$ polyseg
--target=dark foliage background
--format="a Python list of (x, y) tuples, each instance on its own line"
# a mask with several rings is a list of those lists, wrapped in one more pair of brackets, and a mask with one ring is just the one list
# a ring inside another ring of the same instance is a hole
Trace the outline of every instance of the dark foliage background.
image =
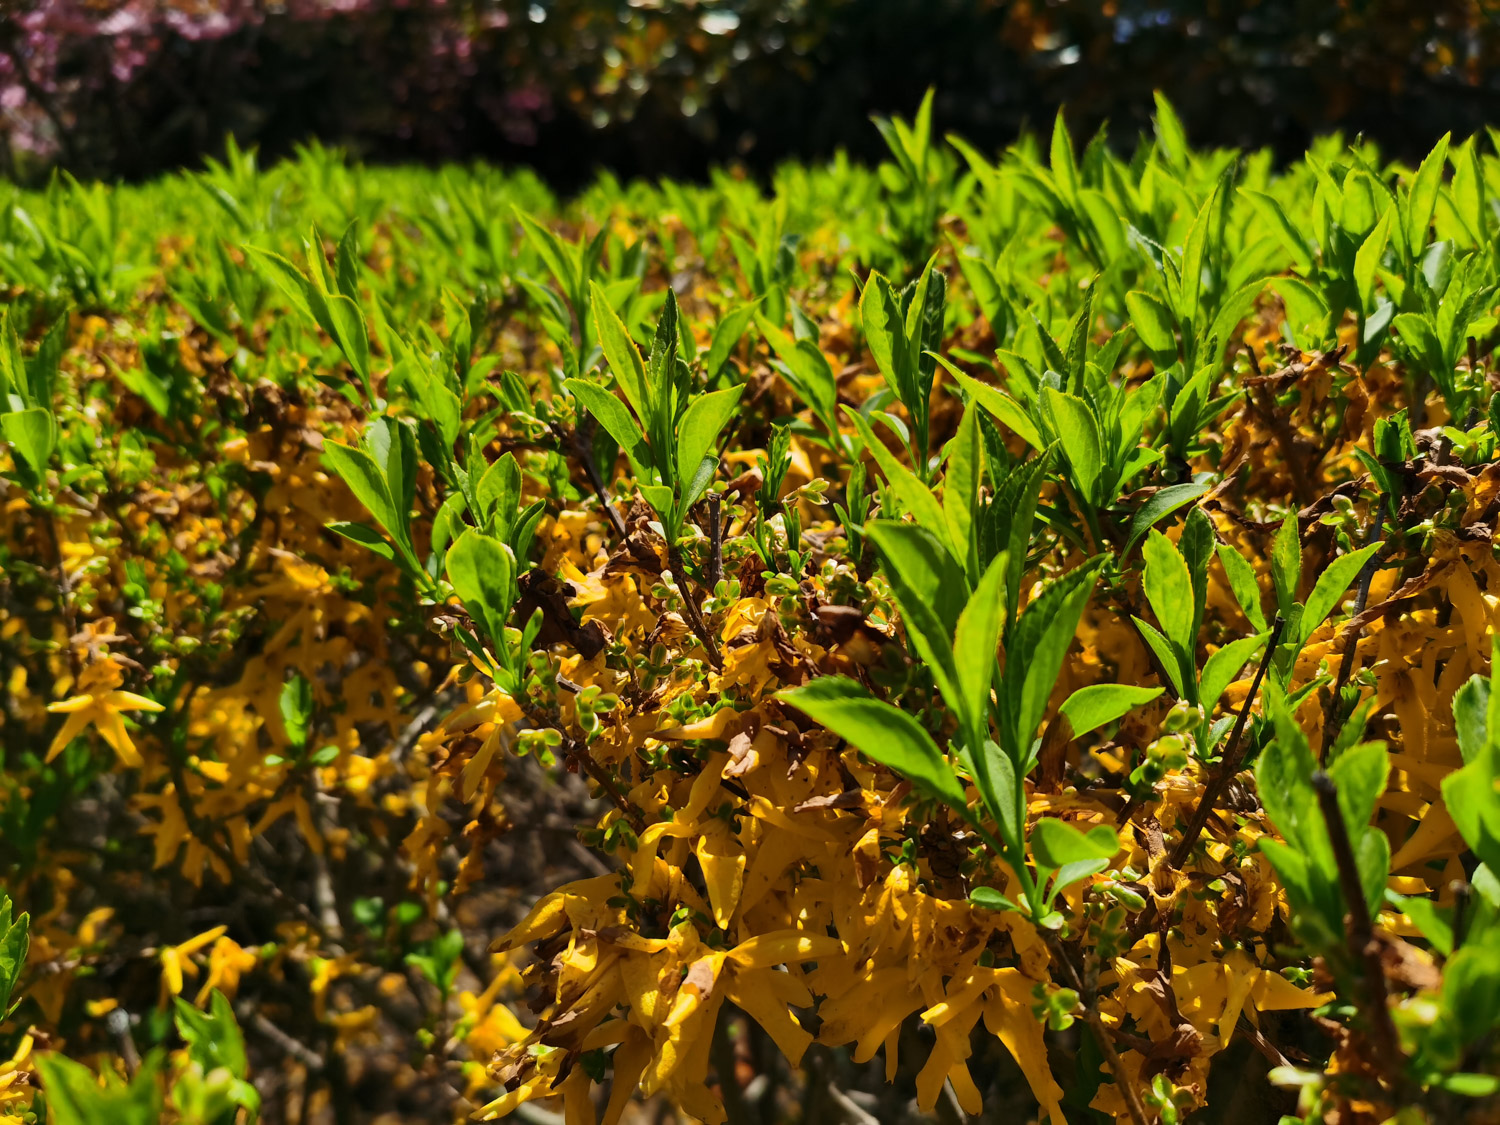
[(0, 154), (12, 174), (31, 179), (55, 164), (83, 175), (137, 178), (212, 155), (230, 132), (272, 158), (311, 138), (347, 146), (363, 159), (436, 161), (471, 158), (531, 164), (560, 188), (576, 186), (604, 166), (626, 175), (696, 176), (711, 164), (737, 161), (758, 172), (787, 157), (820, 157), (841, 147), (862, 158), (881, 154), (868, 114), (912, 111), (927, 85), (938, 87), (937, 124), (993, 149), (1066, 105), (1076, 134), (1108, 120), (1112, 137), (1127, 144), (1149, 121), (1153, 88), (1167, 92), (1198, 142), (1273, 147), (1283, 158), (1299, 154), (1312, 135), (1333, 129), (1365, 133), (1398, 155), (1422, 155), (1444, 130), (1464, 135), (1500, 118), (1500, 5), (1493, 0), (1052, 0), (281, 0), (0, 0)]

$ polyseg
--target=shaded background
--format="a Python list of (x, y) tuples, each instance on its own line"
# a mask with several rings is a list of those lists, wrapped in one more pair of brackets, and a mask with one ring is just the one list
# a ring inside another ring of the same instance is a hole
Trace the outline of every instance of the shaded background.
[(1272, 146), (1281, 157), (1299, 156), (1311, 136), (1337, 128), (1367, 134), (1396, 156), (1421, 156), (1444, 130), (1463, 135), (1500, 120), (1500, 0), (1223, 0), (1108, 0), (337, 0), (0, 0), (0, 173), (32, 181), (56, 165), (84, 176), (139, 178), (217, 153), (230, 132), (271, 159), (314, 137), (369, 161), (482, 159), (531, 165), (559, 189), (577, 187), (602, 167), (626, 175), (695, 177), (714, 164), (737, 162), (758, 173), (787, 157), (817, 158), (843, 148), (864, 159), (882, 155), (871, 112), (910, 114), (928, 85), (937, 86), (936, 125), (996, 149), (1066, 105), (1075, 136), (1108, 120), (1112, 139), (1127, 144), (1149, 123), (1153, 87), (1168, 93), (1198, 144)]

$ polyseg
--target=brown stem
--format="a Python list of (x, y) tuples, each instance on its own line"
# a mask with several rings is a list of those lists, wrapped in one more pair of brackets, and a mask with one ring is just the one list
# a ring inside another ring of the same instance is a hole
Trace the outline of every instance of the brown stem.
[(718, 583), (723, 577), (723, 555), (722, 548), (723, 528), (721, 522), (721, 497), (716, 494), (711, 494), (705, 499), (710, 544), (709, 583), (710, 588), (716, 588)]
[(1273, 657), (1284, 626), (1284, 622), (1279, 613), (1273, 623), (1263, 656), (1231, 732), (1227, 746), (1218, 769), (1203, 790), (1189, 826), (1169, 859), (1173, 867), (1179, 869), (1187, 862), (1198, 839), (1223, 792), (1238, 772), (1243, 758), (1242, 737), (1250, 711)]
[(574, 428), (572, 439), (574, 452), (585, 472), (594, 491), (620, 539), (624, 541), (629, 535), (622, 516), (615, 508), (595, 461), (589, 441), (592, 435), (592, 427), (580, 426)]
[(1134, 1084), (1126, 1081), (1123, 1062), (1114, 1045), (1112, 1036), (1099, 1015), (1093, 994), (1089, 990), (1056, 934), (1048, 934), (1046, 939), (1054, 957), (1065, 970), (1073, 988), (1079, 995), (1085, 1021), (1092, 1030), (1129, 1112), (1133, 1125), (1148, 1125), (1148, 1119)]
[(1312, 781), (1328, 832), (1338, 871), (1341, 890), (1349, 909), (1346, 931), (1348, 947), (1353, 963), (1360, 966), (1366, 991), (1366, 1013), (1378, 1058), (1386, 1072), (1387, 1084), (1401, 1097), (1406, 1087), (1405, 1059), (1389, 1009), (1385, 976), (1381, 960), (1381, 946), (1375, 937), (1356, 858), (1338, 800), (1337, 784), (1325, 771), (1319, 769), (1313, 773)]
[(547, 728), (558, 729), (563, 735), (562, 749), (566, 759), (579, 764), (591, 778), (595, 780), (625, 817), (637, 833), (643, 831), (645, 826), (640, 814), (632, 807), (617, 783), (603, 766), (593, 757), (586, 744), (571, 738), (557, 727), (556, 723), (528, 704), (525, 699), (520, 702), (527, 719), (534, 728)]
[(682, 599), (689, 626), (705, 649), (710, 663), (716, 671), (721, 671), (723, 666), (721, 655), (710, 631), (692, 594), (692, 589), (680, 551), (676, 544), (668, 544), (668, 564)]

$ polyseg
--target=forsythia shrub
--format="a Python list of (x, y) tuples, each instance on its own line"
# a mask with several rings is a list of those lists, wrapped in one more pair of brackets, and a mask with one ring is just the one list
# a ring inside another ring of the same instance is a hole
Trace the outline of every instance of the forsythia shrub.
[[(909, 1111), (856, 1084), (870, 1062), (923, 1113), (1176, 1123), (1205, 1104), (1223, 1120), (1243, 1075), (1284, 1122), (1488, 1121), (1500, 1083), (1500, 690), (1496, 345), (1500, 164), (1490, 141), (1441, 142), (1417, 169), (1331, 138), (1280, 172), (1265, 153), (1193, 152), (1168, 104), (1129, 160), (1094, 142), (1079, 157), (1060, 117), (1046, 155), (1028, 138), (995, 160), (932, 133), (929, 98), (913, 121), (880, 120), (888, 164), (782, 168), (769, 191), (724, 173), (708, 186), (598, 183), (565, 207), (529, 178), (474, 169), (360, 169), (319, 148), (264, 172), (239, 150), (204, 172), (118, 189), (59, 180), (42, 194), (10, 191), (0, 215), (0, 263), (10, 300), (0, 344), (0, 675), (5, 679), (0, 844), (12, 907), (0, 911), (0, 1004), (12, 1057), (0, 1069), (0, 1121), (102, 1122), (535, 1116), (542, 1098), (569, 1125), (615, 1125), (641, 1095), (705, 1123), (893, 1119)], [(507, 842), (545, 824), (552, 836), (529, 860)]]

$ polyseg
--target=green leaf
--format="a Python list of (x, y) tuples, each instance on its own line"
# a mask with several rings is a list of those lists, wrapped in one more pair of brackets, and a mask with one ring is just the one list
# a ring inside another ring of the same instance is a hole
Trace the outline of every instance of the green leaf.
[(1446, 1092), (1466, 1097), (1483, 1098), (1491, 1096), (1500, 1090), (1500, 1076), (1487, 1074), (1461, 1072), (1444, 1076), (1437, 1081), (1436, 1085)]
[(1065, 888), (1106, 869), (1111, 859), (1121, 849), (1115, 832), (1105, 826), (1097, 826), (1085, 834), (1063, 820), (1053, 817), (1044, 817), (1036, 823), (1031, 835), (1031, 847), (1040, 867), (1049, 871), (1056, 871), (1057, 875), (1048, 896), (1049, 900)]
[(326, 525), (328, 529), (348, 540), (366, 548), (387, 561), (395, 563), (397, 559), (396, 550), (389, 541), (368, 525), (347, 521), (335, 521)]
[(1257, 845), (1271, 863), (1282, 883), (1286, 887), (1289, 899), (1295, 908), (1316, 908), (1317, 895), (1309, 858), (1293, 846), (1269, 836), (1262, 836)]
[(1340, 557), (1323, 570), (1306, 602), (1300, 622), (1300, 641), (1305, 641), (1323, 622), (1338, 604), (1369, 558), (1380, 548), (1380, 544), (1373, 544)]
[(103, 1121), (113, 1125), (159, 1125), (163, 1109), (161, 1092), (158, 1086), (159, 1052), (149, 1055), (128, 1085), (117, 1078), (107, 1085), (100, 1086), (93, 1072), (83, 1065), (56, 1053), (36, 1055), (35, 1063), (40, 1075), (53, 1125), (100, 1125)]
[(979, 784), (981, 793), (986, 805), (1000, 827), (1002, 839), (1013, 852), (1021, 852), (1024, 825), (1026, 793), (1017, 776), (1017, 767), (1011, 756), (992, 739), (986, 739), (979, 755), (965, 754), (965, 761)]
[(866, 525), (866, 534), (875, 546), (900, 611), (907, 635), (950, 707), (963, 713), (965, 696), (957, 675), (952, 640), (967, 599), (967, 583), (961, 568), (937, 538), (920, 526), (889, 520), (875, 520)]
[[(1312, 267), (1312, 258), (1307, 241), (1302, 232), (1291, 222), (1278, 200), (1266, 193), (1242, 187), (1238, 191), (1247, 198), (1266, 221), (1272, 226), (1283, 245), (1292, 256), (1296, 265), (1305, 272)], [(1286, 280), (1277, 278), (1273, 284)]]
[(1267, 623), (1261, 604), (1261, 595), (1253, 566), (1234, 548), (1226, 544), (1218, 544), (1217, 553), (1224, 568), (1230, 589), (1251, 623), (1259, 631), (1267, 630)]
[(1384, 893), (1385, 902), (1406, 915), (1437, 951), (1446, 957), (1453, 953), (1453, 941), (1452, 910), (1440, 908), (1430, 899), (1414, 896), (1403, 896), (1387, 889)]
[(1477, 673), (1468, 679), (1456, 692), (1452, 704), (1456, 734), (1463, 762), (1467, 765), (1475, 761), (1491, 747), (1488, 718), (1492, 689), (1490, 681)]
[(1389, 238), (1390, 227), (1395, 211), (1394, 206), (1388, 206), (1378, 222), (1357, 251), (1353, 267), (1353, 278), (1363, 311), (1368, 314), (1373, 308), (1375, 275)]
[(1274, 540), (1271, 561), (1272, 576), (1277, 596), (1278, 606), (1284, 618), (1290, 619), (1301, 577), (1301, 553), (1298, 521), (1295, 513), (1288, 513)]
[(1007, 633), (1013, 628), (1017, 619), (1025, 564), (1041, 488), (1052, 462), (1055, 447), (1050, 447), (1038, 456), (1015, 468), (998, 488), (990, 503), (1001, 506), (998, 518), (1009, 521), (1005, 543), (998, 547), (1009, 555), (1009, 569), (1006, 581), (1007, 609), (1006, 623)]
[(1181, 288), (1176, 309), (1178, 322), (1196, 320), (1204, 266), (1215, 207), (1221, 193), (1223, 181), (1219, 180), (1214, 191), (1203, 204), (1187, 233), (1182, 260)]
[(942, 504), (949, 528), (952, 543), (957, 547), (969, 546), (964, 561), (971, 571), (977, 567), (977, 553), (971, 532), (971, 526), (983, 476), (983, 448), (980, 437), (978, 409), (971, 403), (965, 410), (959, 424), (958, 433), (948, 445), (943, 487)]
[(970, 396), (982, 406), (987, 412), (1038, 451), (1043, 449), (1045, 444), (1035, 424), (1020, 404), (999, 389), (983, 383), (961, 371), (943, 356), (933, 356)]
[(1435, 379), (1445, 377), (1448, 373), (1441, 370), (1443, 362), (1443, 349), (1433, 322), (1425, 314), (1408, 312), (1396, 315), (1391, 323), (1404, 344), (1415, 353), (1418, 359)]
[(808, 339), (798, 340), (772, 324), (766, 317), (757, 315), (756, 320), (758, 329), (771, 345), (786, 369), (788, 381), (797, 393), (826, 425), (836, 427), (837, 388), (835, 375), (827, 358), (813, 341)]
[(1141, 340), (1150, 351), (1161, 353), (1175, 353), (1177, 349), (1176, 328), (1175, 320), (1168, 306), (1154, 295), (1140, 291), (1131, 291), (1126, 294), (1125, 301), (1131, 319)]
[(1353, 747), (1341, 754), (1327, 769), (1327, 773), (1337, 786), (1339, 804), (1351, 839), (1358, 839), (1369, 824), (1379, 797), (1384, 792), (1389, 772), (1389, 759), (1383, 742), (1366, 742)]
[(1188, 693), (1178, 652), (1170, 641), (1157, 629), (1140, 618), (1132, 615), (1132, 620), (1165, 671), (1176, 695), (1180, 698), (1186, 698)]
[(1216, 350), (1212, 356), (1203, 351), (1197, 356), (1199, 363), (1206, 360), (1218, 363), (1241, 321), (1249, 314), (1266, 285), (1266, 279), (1262, 278), (1246, 284), (1222, 299), (1211, 323), (1199, 329), (1199, 340), (1206, 347), (1210, 341), (1217, 341)]
[(1333, 859), (1312, 779), (1316, 766), (1306, 739), (1284, 703), (1272, 707), (1276, 735), (1262, 752), (1255, 767), (1256, 791), (1269, 818), (1291, 847), (1332, 870)]
[(1207, 491), (1208, 485), (1204, 483), (1185, 483), (1157, 489), (1141, 506), (1132, 518), (1124, 552), (1127, 556), (1134, 544), (1162, 519), (1193, 501)]
[(329, 440), (323, 447), (323, 460), (344, 481), (356, 498), (387, 532), (396, 537), (398, 528), (405, 528), (406, 519), (400, 519), (385, 476), (373, 457), (365, 450)]
[(483, 627), (499, 654), (504, 629), (516, 596), (516, 562), (507, 545), (470, 528), (462, 534), (449, 549), (445, 562), (448, 578), (472, 618)]
[(1019, 911), (1018, 905), (994, 888), (984, 886), (972, 888), (969, 897), (969, 902), (974, 906), (994, 912)]
[(940, 801), (962, 813), (967, 809), (964, 789), (950, 765), (929, 734), (907, 713), (874, 697), (858, 683), (843, 676), (822, 676), (803, 686), (778, 692), (775, 698), (794, 707), (860, 750), (863, 754), (911, 780), (923, 796)]
[(645, 364), (627, 329), (597, 282), (590, 282), (593, 314), (601, 348), (612, 372), (643, 429), (650, 431), (653, 425), (650, 390), (647, 385)]
[(316, 321), (308, 296), (312, 291), (312, 284), (292, 262), (277, 253), (250, 245), (246, 245), (241, 248), (252, 261), (256, 262), (297, 311), (308, 321)]
[[(681, 503), (684, 510), (692, 505), (707, 486), (707, 481), (699, 488), (696, 480), (702, 464), (709, 461), (711, 467), (707, 478), (710, 482), (718, 461), (714, 447), (720, 432), (730, 417), (744, 389), (743, 384), (722, 390), (699, 395), (693, 398), (680, 420), (677, 430), (677, 479), (682, 490)], [(696, 488), (696, 495), (687, 491), (690, 483)]]
[(283, 685), (279, 701), (279, 709), (289, 743), (300, 750), (305, 747), (309, 735), (314, 706), (312, 683), (298, 672)]
[(1299, 346), (1311, 347), (1321, 342), (1326, 334), (1328, 317), (1331, 311), (1327, 302), (1319, 291), (1300, 279), (1288, 276), (1270, 278), (1268, 284), (1282, 298), (1286, 314), (1286, 324), (1293, 334), (1294, 340)]
[(1193, 634), (1195, 600), (1191, 574), (1185, 561), (1175, 545), (1161, 532), (1152, 530), (1148, 535), (1142, 552), (1145, 564), (1143, 585), (1145, 593), (1162, 631), (1171, 643), (1185, 674), (1194, 666), (1193, 657), (1196, 639)]
[(0, 415), (0, 432), (30, 470), (39, 483), (46, 480), (46, 472), (56, 440), (56, 426), (50, 411), (42, 406)]
[(1189, 151), (1185, 130), (1177, 114), (1164, 94), (1156, 89), (1153, 93), (1156, 110), (1154, 122), (1157, 147), (1164, 155), (1168, 164), (1178, 168), (1185, 167)]
[(1460, 1042), (1466, 1045), (1488, 1033), (1500, 1018), (1500, 950), (1494, 946), (1474, 944), (1461, 949), (1444, 965), (1440, 1007), (1456, 1028)]
[(1055, 869), (1080, 860), (1110, 860), (1122, 849), (1115, 831), (1104, 825), (1095, 826), (1086, 834), (1058, 817), (1046, 816), (1038, 820), (1032, 831), (1030, 842), (1033, 852), (1040, 861), (1050, 868)]
[(1097, 485), (1102, 468), (1101, 443), (1098, 424), (1091, 409), (1081, 398), (1046, 386), (1043, 390), (1043, 402), (1051, 415), (1065, 456), (1073, 472), (1075, 484), (1083, 501), (1097, 506), (1105, 499), (1097, 496)]
[[(571, 302), (579, 284), (577, 268), (571, 259), (569, 250), (555, 233), (528, 214), (513, 205), (512, 209), (532, 245), (541, 257), (558, 286)], [(581, 316), (584, 310), (574, 310)]]
[[(584, 379), (567, 379), (564, 386), (623, 450), (637, 475), (646, 475), (657, 470), (657, 463), (641, 426), (617, 397), (604, 387)], [(608, 466), (600, 466), (603, 470), (608, 471)]]
[(717, 323), (703, 367), (704, 372), (710, 384), (721, 374), (729, 362), (730, 354), (743, 336), (748, 326), (754, 317), (759, 300), (757, 299), (730, 311)]
[(1079, 176), (1074, 156), (1072, 140), (1068, 132), (1062, 109), (1060, 107), (1054, 121), (1050, 150), (1050, 168), (1059, 193), (1065, 201), (1071, 203), (1076, 199), (1079, 189)]
[(1355, 858), (1366, 907), (1372, 920), (1378, 915), (1388, 881), (1391, 854), (1389, 840), (1385, 833), (1374, 827), (1368, 827), (1362, 830), (1362, 834), (1354, 837)]
[(949, 701), (963, 718), (969, 748), (981, 748), (988, 721), (992, 684), (997, 665), (996, 654), (1005, 617), (1005, 578), (1009, 559), (1003, 553), (993, 560), (981, 578), (958, 620), (953, 642), (953, 653), (961, 701)]
[(1486, 754), (1442, 779), (1441, 788), (1444, 802), (1464, 841), (1479, 859), (1493, 871), (1500, 870), (1500, 796), (1495, 790), (1496, 779), (1492, 762)]
[(1451, 133), (1445, 133), (1419, 167), (1413, 179), (1408, 200), (1406, 220), (1407, 244), (1413, 255), (1419, 254), (1426, 247), (1428, 235), (1442, 181)]
[(503, 527), (508, 527), (515, 516), (522, 491), (522, 475), (520, 467), (513, 453), (507, 452), (486, 469), (474, 493), (479, 510), (474, 514), (478, 520), (488, 523), (497, 513)]
[(353, 300), (340, 294), (332, 294), (323, 298), (326, 306), (335, 341), (364, 387), (368, 398), (370, 391), (370, 355), (368, 329), (362, 312)]
[(1007, 666), (1002, 681), (1001, 703), (1008, 751), (1020, 761), (1029, 761), (1032, 739), (1045, 710), (1097, 577), (1098, 562), (1091, 562), (1054, 581), (1027, 608), (1007, 642)]
[(642, 496), (664, 523), (669, 519), (674, 503), (674, 493), (670, 487), (663, 485), (656, 485), (638, 484), (638, 489)]
[(29, 914), (24, 913), (12, 918), (12, 904), (10, 898), (0, 891), (0, 1022), (11, 1013), (11, 1000), (18, 980), (25, 967), (29, 948)]
[(222, 1066), (237, 1078), (245, 1079), (249, 1068), (244, 1041), (227, 998), (217, 988), (211, 994), (209, 1012), (202, 1012), (180, 997), (175, 998), (175, 1023), (179, 1033), (187, 1044), (190, 1058), (201, 1066), (206, 1074)]
[(1269, 637), (1269, 631), (1256, 635), (1237, 639), (1216, 650), (1204, 663), (1199, 680), (1199, 704), (1207, 715), (1211, 715), (1223, 693)]
[(899, 400), (905, 403), (912, 397), (913, 377), (906, 354), (905, 327), (899, 304), (889, 282), (880, 273), (872, 273), (866, 282), (859, 304), (862, 326), (866, 342), (879, 370)]
[(1076, 738), (1117, 720), (1132, 710), (1160, 696), (1164, 688), (1150, 688), (1121, 684), (1096, 684), (1075, 690), (1060, 707), (1060, 714), (1067, 717), (1071, 731), (1071, 737)]
[(855, 425), (867, 449), (880, 467), (904, 508), (913, 515), (919, 524), (939, 539), (943, 546), (956, 561), (961, 558), (961, 553), (952, 541), (947, 518), (941, 505), (931, 491), (879, 441), (869, 423), (858, 411), (845, 407), (846, 415)]

